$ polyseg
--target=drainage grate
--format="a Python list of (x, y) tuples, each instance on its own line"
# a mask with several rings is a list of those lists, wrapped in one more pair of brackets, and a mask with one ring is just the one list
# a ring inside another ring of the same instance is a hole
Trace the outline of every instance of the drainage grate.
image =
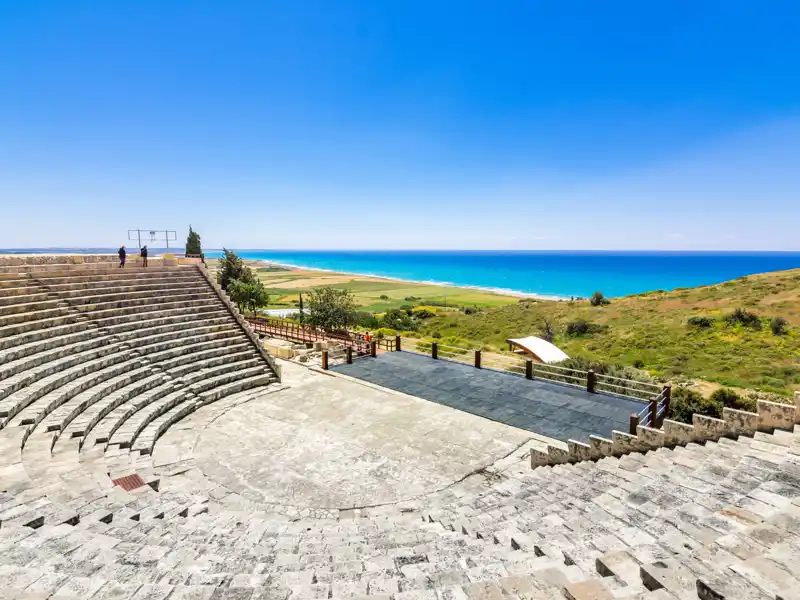
[(145, 485), (145, 481), (137, 474), (133, 474), (121, 478), (112, 480), (113, 484), (120, 487), (126, 491), (130, 491), (136, 489)]

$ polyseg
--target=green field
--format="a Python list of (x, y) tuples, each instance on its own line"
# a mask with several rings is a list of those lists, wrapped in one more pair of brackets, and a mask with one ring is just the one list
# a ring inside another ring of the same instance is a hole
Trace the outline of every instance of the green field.
[[(257, 269), (257, 274), (274, 296), (271, 306), (278, 307), (293, 306), (299, 299), (300, 293), (322, 285), (351, 290), (362, 310), (379, 313), (411, 303), (418, 304), (426, 304), (432, 302), (439, 306), (458, 308), (467, 306), (483, 308), (504, 306), (518, 302), (515, 297), (463, 288), (421, 284), (315, 271), (278, 271)], [(298, 287), (292, 286), (294, 282), (303, 283)], [(416, 300), (405, 300), (412, 297)]]

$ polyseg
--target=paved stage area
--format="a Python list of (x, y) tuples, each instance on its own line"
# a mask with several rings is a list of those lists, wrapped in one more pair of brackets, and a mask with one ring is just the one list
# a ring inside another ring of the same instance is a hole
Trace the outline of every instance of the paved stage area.
[(584, 390), (541, 380), (530, 381), (522, 377), (443, 360), (434, 360), (427, 356), (406, 352), (389, 352), (372, 359), (367, 358), (332, 367), (335, 371), (376, 384), (546, 436), (564, 441), (571, 439), (587, 442), (590, 434), (601, 435), (610, 438), (612, 430), (628, 431), (630, 414), (643, 410), (645, 403), (603, 394), (590, 394)]
[(438, 491), (505, 456), (535, 436), (529, 432), (478, 417), (448, 407), (330, 375), (315, 372), (282, 360), (284, 390), (261, 394), (244, 403), (221, 410), (220, 405), (204, 407), (171, 428), (157, 444), (155, 455), (172, 454), (171, 460), (191, 458), (205, 476), (252, 500), (308, 508), (349, 508), (398, 502)]

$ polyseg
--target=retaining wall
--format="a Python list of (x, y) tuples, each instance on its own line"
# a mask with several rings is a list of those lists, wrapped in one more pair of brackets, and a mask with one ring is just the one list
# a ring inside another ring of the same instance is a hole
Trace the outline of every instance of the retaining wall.
[(262, 356), (271, 367), (279, 381), (281, 381), (281, 367), (274, 358), (265, 348), (261, 340), (250, 324), (246, 321), (230, 298), (217, 282), (215, 277), (210, 271), (205, 263), (196, 266), (200, 272), (225, 305), (230, 313), (255, 345)]
[(800, 392), (795, 392), (793, 405), (758, 400), (756, 413), (724, 408), (722, 420), (695, 414), (692, 425), (665, 419), (661, 429), (639, 426), (635, 435), (613, 430), (611, 439), (591, 435), (588, 444), (570, 439), (566, 444), (548, 445), (546, 450), (533, 449), (531, 453), (531, 467), (600, 459), (609, 456), (618, 456), (629, 453), (645, 451), (663, 446), (674, 446), (697, 442), (713, 441), (723, 437), (753, 434), (757, 431), (771, 431), (775, 429), (792, 430), (796, 424), (800, 424)]

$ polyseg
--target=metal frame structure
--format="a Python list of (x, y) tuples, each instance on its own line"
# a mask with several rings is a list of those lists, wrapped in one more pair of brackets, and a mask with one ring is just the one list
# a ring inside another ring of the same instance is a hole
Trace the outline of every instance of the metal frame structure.
[[(142, 229), (128, 229), (128, 240), (137, 239), (138, 244), (138, 248), (142, 248), (141, 238), (143, 232), (149, 236), (149, 243), (165, 242), (167, 251), (169, 248), (169, 241), (177, 241), (177, 235), (176, 231), (172, 230)], [(158, 234), (164, 233), (163, 237), (159, 237)], [(136, 238), (132, 237), (135, 232)]]

